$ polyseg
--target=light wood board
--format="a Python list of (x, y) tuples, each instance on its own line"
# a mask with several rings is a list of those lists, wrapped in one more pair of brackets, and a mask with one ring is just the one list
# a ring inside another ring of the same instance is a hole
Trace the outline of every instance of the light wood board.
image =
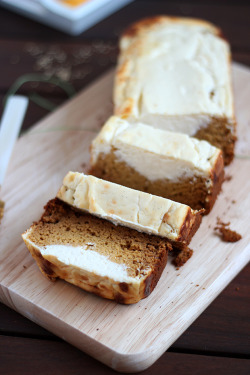
[[(6, 212), (0, 228), (0, 300), (18, 312), (99, 360), (119, 371), (132, 372), (143, 370), (156, 361), (167, 349), (190, 325), (247, 263), (249, 259), (250, 183), (249, 136), (250, 108), (249, 104), (250, 90), (250, 70), (235, 63), (233, 69), (236, 111), (238, 122), (238, 140), (235, 160), (226, 170), (226, 174), (233, 176), (231, 180), (224, 183), (223, 190), (212, 212), (203, 219), (202, 225), (192, 241), (191, 246), (194, 250), (194, 255), (179, 271), (169, 262), (156, 288), (149, 297), (134, 305), (126, 306), (97, 297), (63, 281), (50, 282), (40, 272), (35, 262), (22, 242), (21, 235), (31, 224), (35, 220), (39, 219), (45, 203), (55, 196), (64, 176), (69, 170), (84, 171), (89, 159), (89, 144), (102, 124), (112, 112), (111, 96), (113, 81), (113, 71), (109, 72), (72, 100), (39, 123), (28, 133), (20, 138), (16, 145), (0, 197), (6, 201)], [(237, 243), (225, 243), (214, 233), (217, 215), (225, 222), (231, 221), (231, 228), (242, 234), (243, 238)]]

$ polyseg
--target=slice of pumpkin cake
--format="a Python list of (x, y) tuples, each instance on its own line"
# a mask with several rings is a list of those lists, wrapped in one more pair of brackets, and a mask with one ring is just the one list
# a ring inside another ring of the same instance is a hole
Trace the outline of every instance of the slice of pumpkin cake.
[(221, 150), (204, 141), (193, 138), (187, 135), (154, 128), (139, 122), (132, 125), (126, 120), (113, 115), (106, 123), (91, 144), (91, 166), (90, 173), (100, 178), (152, 194), (170, 199), (188, 205), (194, 209), (205, 209), (207, 213), (211, 210), (221, 189), (224, 178), (224, 164)]
[(58, 277), (87, 291), (108, 299), (112, 299), (119, 303), (128, 304), (135, 303), (149, 295), (156, 285), (167, 262), (168, 252), (171, 248), (170, 242), (159, 237), (139, 232), (133, 229), (122, 226), (117, 226), (106, 220), (97, 217), (86, 212), (78, 212), (68, 205), (58, 199), (49, 201), (40, 220), (32, 225), (23, 235), (23, 239), (28, 249), (44, 275), (53, 281)]
[(27, 247), (43, 274), (51, 280), (61, 278), (88, 291), (105, 298), (112, 299), (120, 303), (128, 304), (135, 303), (149, 295), (155, 287), (167, 262), (167, 256), (173, 245), (181, 248), (189, 242), (200, 224), (201, 218), (201, 213), (190, 209), (189, 207), (141, 192), (79, 173), (69, 172), (64, 179), (63, 185), (58, 192), (58, 197), (48, 202), (40, 220), (32, 225), (22, 236)]
[(140, 232), (157, 235), (168, 239), (177, 247), (181, 248), (188, 245), (201, 222), (203, 210), (197, 211), (192, 209), (188, 206), (177, 202), (133, 189), (92, 176), (76, 172), (69, 172), (63, 180), (63, 184), (58, 193), (57, 197), (78, 210), (89, 213), (110, 221), (117, 225), (126, 226), (135, 229)]

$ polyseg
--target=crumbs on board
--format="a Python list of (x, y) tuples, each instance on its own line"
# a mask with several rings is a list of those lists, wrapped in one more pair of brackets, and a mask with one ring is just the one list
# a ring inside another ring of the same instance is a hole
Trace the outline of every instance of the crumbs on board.
[(1, 199), (0, 202), (0, 224), (3, 217), (4, 211), (4, 205), (5, 205), (3, 201)]
[(178, 253), (175, 257), (173, 261), (173, 263), (177, 268), (182, 266), (190, 259), (193, 254), (193, 250), (187, 247), (184, 248), (178, 252)]
[(223, 223), (219, 217), (217, 217), (217, 225), (214, 229), (218, 231), (219, 231), (220, 234), (223, 241), (228, 242), (235, 242), (239, 241), (242, 237), (240, 234), (235, 231), (234, 231), (229, 228), (230, 222), (228, 223)]

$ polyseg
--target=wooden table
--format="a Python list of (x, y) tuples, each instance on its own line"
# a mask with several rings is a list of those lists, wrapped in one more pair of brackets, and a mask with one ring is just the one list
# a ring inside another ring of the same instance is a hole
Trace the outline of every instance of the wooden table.
[[(200, 17), (213, 22), (221, 27), (231, 44), (234, 60), (250, 66), (250, 5), (245, 1), (191, 1), (136, 1), (103, 21), (80, 36), (72, 37), (44, 26), (0, 8), (0, 68), (0, 96), (2, 100), (9, 88), (17, 78), (24, 74), (30, 73), (53, 74), (67, 80), (78, 91), (82, 89), (96, 78), (115, 64), (118, 50), (117, 39), (122, 30), (130, 23), (142, 17), (161, 13), (183, 16)], [(250, 265), (248, 265), (192, 325), (154, 365), (143, 373), (148, 374), (211, 374), (250, 374), (250, 363), (248, 359), (250, 352), (250, 342), (249, 338), (250, 328), (250, 306), (249, 302), (250, 288)], [(0, 374), (53, 374), (111, 374), (115, 372), (46, 331), (0, 303)], [(57, 105), (62, 103), (68, 98), (63, 91), (49, 84), (25, 83), (18, 92), (24, 94), (35, 92)], [(23, 129), (30, 127), (49, 112), (31, 102), (24, 124)]]

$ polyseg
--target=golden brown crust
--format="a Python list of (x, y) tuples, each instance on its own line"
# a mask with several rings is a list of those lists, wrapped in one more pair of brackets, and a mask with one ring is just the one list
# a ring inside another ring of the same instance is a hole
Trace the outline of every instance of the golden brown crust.
[[(134, 105), (134, 100), (131, 98), (127, 98), (125, 103), (123, 104), (121, 114), (118, 107), (118, 110), (116, 112), (117, 115), (121, 115), (121, 118), (125, 119), (129, 117), (131, 115)], [(124, 78), (120, 78), (125, 80), (126, 78), (126, 77)]]
[(107, 278), (105, 279), (101, 279), (87, 273), (81, 272), (81, 270), (76, 268), (74, 269), (69, 266), (65, 267), (54, 260), (54, 263), (50, 262), (42, 256), (40, 252), (36, 248), (26, 241), (25, 242), (27, 247), (33, 257), (36, 261), (41, 271), (49, 280), (54, 281), (59, 278), (79, 287), (87, 292), (91, 292), (103, 298), (114, 300), (119, 303), (126, 304), (131, 304), (136, 303), (140, 300), (146, 298), (153, 290), (158, 282), (165, 267), (166, 266), (168, 253), (163, 250), (155, 267), (140, 284), (140, 288), (138, 289), (131, 284), (123, 282), (119, 283), (113, 280)]
[(169, 252), (162, 252), (155, 266), (155, 270), (149, 275), (145, 281), (144, 286), (144, 291), (143, 298), (144, 298), (151, 294), (151, 293), (157, 284), (167, 263), (168, 253)]
[(183, 223), (178, 239), (179, 243), (177, 241), (177, 246), (175, 247), (182, 249), (191, 242), (191, 240), (194, 235), (198, 229), (201, 223), (202, 217), (202, 216), (205, 212), (205, 210), (199, 210), (195, 216), (193, 215), (190, 208), (189, 209), (187, 215)]
[(224, 169), (224, 163), (222, 153), (221, 153), (217, 159), (216, 163), (212, 172), (211, 178), (213, 186), (211, 190), (211, 192), (207, 198), (206, 210), (206, 214), (208, 214), (212, 209), (219, 194), (221, 190), (222, 184), (224, 181), (225, 176)]
[(26, 245), (33, 258), (34, 258), (37, 263), (38, 266), (43, 275), (52, 281), (55, 281), (57, 277), (57, 275), (54, 271), (54, 267), (52, 263), (45, 259), (43, 257), (39, 251), (33, 246), (31, 245), (29, 241), (27, 241), (23, 238)]
[(0, 223), (1, 225), (1, 221), (3, 217), (4, 213), (4, 208), (5, 204), (1, 199), (0, 202)]
[(157, 16), (147, 17), (136, 22), (131, 25), (123, 32), (122, 37), (136, 37), (140, 32), (144, 32), (148, 30), (156, 25), (167, 23), (185, 23), (191, 25), (201, 25), (207, 28), (216, 35), (221, 36), (222, 34), (221, 30), (217, 27), (210, 23), (204, 20), (196, 18), (189, 18), (170, 16), (159, 15)]

